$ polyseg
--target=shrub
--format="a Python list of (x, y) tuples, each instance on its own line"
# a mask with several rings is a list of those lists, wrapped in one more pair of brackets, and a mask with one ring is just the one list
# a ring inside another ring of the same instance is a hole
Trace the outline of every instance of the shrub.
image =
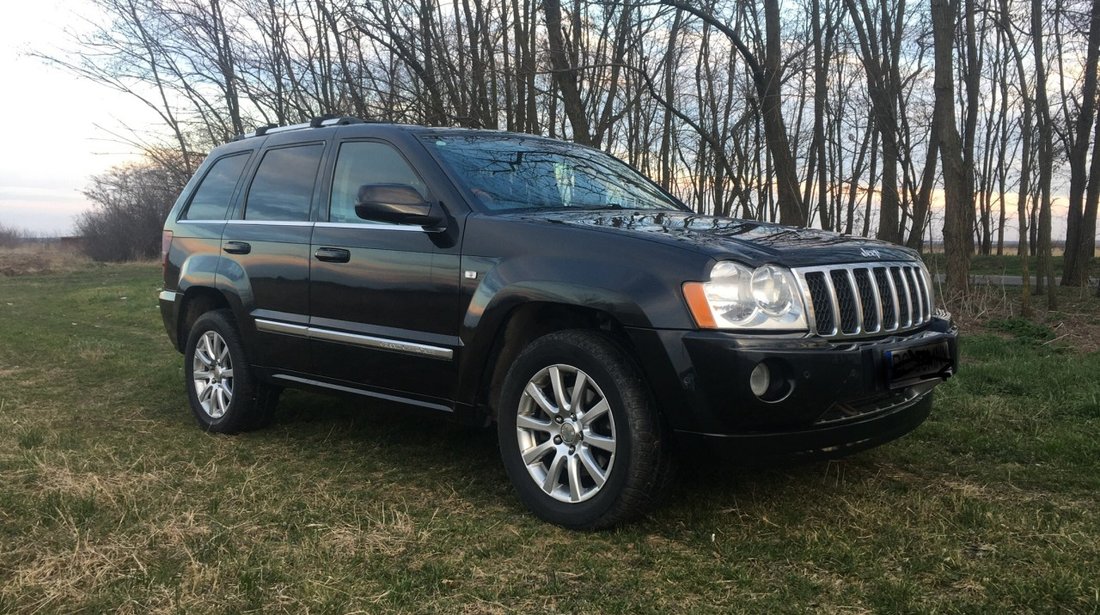
[(115, 167), (100, 175), (91, 178), (91, 186), (83, 192), (94, 204), (94, 208), (78, 217), (76, 224), (77, 231), (84, 239), (84, 252), (95, 261), (124, 261), (156, 258), (160, 250), (160, 236), (165, 218), (186, 180), (176, 169), (147, 159), (143, 162)]
[(30, 236), (25, 230), (14, 227), (6, 226), (0, 222), (0, 247), (7, 248), (18, 246), (26, 240)]

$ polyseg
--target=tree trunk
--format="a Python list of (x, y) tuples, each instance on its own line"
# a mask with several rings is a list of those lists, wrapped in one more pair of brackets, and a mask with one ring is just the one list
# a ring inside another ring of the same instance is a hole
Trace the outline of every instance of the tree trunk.
[(1039, 137), (1038, 159), (1039, 181), (1038, 255), (1039, 259), (1037, 277), (1036, 292), (1040, 293), (1046, 288), (1049, 309), (1055, 309), (1057, 305), (1056, 291), (1053, 271), (1051, 237), (1051, 188), (1053, 157), (1053, 130), (1047, 94), (1047, 76), (1043, 44), (1044, 38), (1042, 18), (1043, 12), (1042, 0), (1031, 0), (1031, 21), (1035, 70), (1035, 106)]
[(590, 146), (593, 142), (583, 101), (581, 97), (578, 82), (578, 71), (576, 66), (571, 64), (570, 57), (566, 50), (562, 28), (562, 16), (560, 0), (542, 0), (545, 14), (550, 61), (554, 72), (554, 80), (561, 94), (565, 113), (571, 125), (575, 142)]
[(1100, 0), (1092, 0), (1088, 44), (1079, 112), (1075, 124), (1075, 137), (1068, 155), (1070, 167), (1069, 209), (1067, 220), (1067, 233), (1062, 284), (1066, 286), (1083, 286), (1087, 283), (1089, 266), (1095, 251), (1095, 235), (1096, 213), (1094, 206), (1090, 223), (1085, 214), (1085, 195), (1089, 181), (1086, 164), (1095, 113), (1097, 89), (1097, 67), (1100, 56)]
[(664, 60), (663, 74), (666, 106), (663, 117), (659, 158), (660, 169), (659, 182), (667, 190), (671, 190), (673, 179), (672, 143), (673, 117), (671, 106), (675, 104), (675, 87), (676, 67), (678, 56), (678, 39), (682, 18), (682, 11), (677, 10), (669, 32), (669, 37)]
[(947, 274), (947, 286), (949, 290), (966, 295), (968, 291), (970, 257), (973, 239), (970, 218), (967, 214), (966, 175), (960, 138), (955, 121), (954, 76), (953, 63), (953, 39), (959, 6), (948, 0), (931, 0), (935, 62), (934, 84), (935, 96), (935, 112), (942, 120), (938, 138), (944, 177), (944, 246)]

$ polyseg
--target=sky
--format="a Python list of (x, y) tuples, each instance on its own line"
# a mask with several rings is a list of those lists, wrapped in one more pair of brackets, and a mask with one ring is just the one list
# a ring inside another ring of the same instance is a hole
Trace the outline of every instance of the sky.
[[(35, 235), (52, 236), (72, 234), (74, 218), (91, 205), (81, 192), (89, 183), (89, 178), (119, 164), (138, 159), (138, 153), (109, 133), (126, 133), (129, 128), (141, 133), (161, 133), (164, 129), (157, 116), (135, 98), (74, 76), (60, 68), (50, 66), (28, 53), (54, 53), (70, 44), (72, 31), (79, 31), (88, 18), (101, 22), (110, 16), (90, 13), (85, 3), (68, 0), (39, 0), (35, 2), (6, 3), (5, 18), (0, 21), (0, 71), (5, 84), (0, 91), (0, 116), (6, 123), (0, 143), (0, 225), (28, 230)], [(1054, 236), (1059, 238), (1065, 235), (1065, 198), (1060, 193), (1054, 200)], [(1016, 239), (1014, 215), (1009, 216), (1005, 238)], [(942, 222), (934, 224), (935, 235), (939, 235)]]
[(80, 192), (89, 184), (89, 177), (138, 157), (132, 148), (117, 142), (102, 128), (117, 132), (128, 126), (140, 130), (157, 130), (156, 119), (152, 112), (130, 97), (73, 76), (25, 54), (29, 52), (50, 52), (67, 43), (66, 29), (79, 28), (83, 17), (74, 12), (79, 3), (61, 0), (38, 0), (34, 2), (6, 3), (4, 20), (0, 20), (0, 74), (5, 78), (0, 94), (0, 116), (5, 123), (0, 148), (0, 224), (29, 230), (36, 235), (56, 236), (72, 233), (74, 217), (90, 205)]

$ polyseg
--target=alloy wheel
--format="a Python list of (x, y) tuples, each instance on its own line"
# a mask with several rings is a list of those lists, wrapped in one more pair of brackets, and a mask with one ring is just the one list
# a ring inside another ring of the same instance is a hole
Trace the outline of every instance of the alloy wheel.
[(233, 393), (233, 364), (228, 345), (222, 336), (214, 330), (208, 330), (197, 340), (192, 365), (192, 375), (196, 396), (203, 411), (212, 419), (218, 419), (225, 415), (232, 401)]
[(606, 483), (614, 466), (616, 451), (616, 439), (613, 409), (599, 386), (587, 373), (571, 365), (555, 364), (540, 370), (526, 384), (518, 409), (516, 432), (520, 453), (531, 479), (548, 495), (561, 502), (578, 503), (594, 497)]

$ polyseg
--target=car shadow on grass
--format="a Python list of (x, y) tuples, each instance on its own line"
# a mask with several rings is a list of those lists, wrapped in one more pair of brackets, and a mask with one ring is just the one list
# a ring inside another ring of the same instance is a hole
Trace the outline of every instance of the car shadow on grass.
[[(511, 513), (522, 511), (500, 463), (495, 429), (457, 425), (440, 413), (356, 398), (334, 397), (288, 390), (280, 404), (279, 413), (270, 431), (289, 452), (311, 458), (321, 453), (334, 462), (360, 461), (364, 466), (364, 475), (373, 470), (422, 485), (447, 485), (448, 491), (478, 507), (489, 501), (505, 505)], [(847, 459), (760, 464), (732, 464), (702, 454), (678, 459), (678, 470), (666, 500), (654, 517), (658, 523), (719, 514), (752, 502), (753, 507), (764, 509), (794, 505), (807, 514), (841, 496), (863, 479), (878, 472), (879, 458), (872, 450)]]

